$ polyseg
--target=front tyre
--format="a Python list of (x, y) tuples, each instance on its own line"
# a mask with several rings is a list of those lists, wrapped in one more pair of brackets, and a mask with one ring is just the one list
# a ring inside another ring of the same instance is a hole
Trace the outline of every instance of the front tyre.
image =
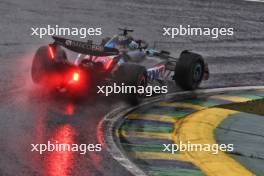
[(180, 86), (182, 89), (187, 90), (194, 90), (198, 88), (203, 78), (203, 77), (205, 70), (205, 64), (204, 60), (201, 55), (191, 52), (187, 51), (183, 51), (180, 56), (179, 60), (176, 65), (175, 68), (174, 81), (175, 79), (176, 84)]

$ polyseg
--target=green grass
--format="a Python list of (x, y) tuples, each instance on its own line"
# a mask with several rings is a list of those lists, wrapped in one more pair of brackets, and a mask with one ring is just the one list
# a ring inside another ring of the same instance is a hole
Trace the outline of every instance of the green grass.
[(239, 103), (235, 103), (224, 105), (220, 105), (219, 107), (227, 109), (229, 109), (243, 112), (256, 114), (260, 115), (264, 115), (264, 99), (256, 99), (258, 100), (254, 100), (247, 102)]

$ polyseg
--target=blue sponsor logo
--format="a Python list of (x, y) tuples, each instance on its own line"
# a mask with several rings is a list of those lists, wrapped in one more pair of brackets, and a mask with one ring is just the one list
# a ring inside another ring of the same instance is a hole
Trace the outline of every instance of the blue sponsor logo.
[(158, 67), (149, 69), (148, 71), (147, 69), (147, 74), (149, 79), (152, 80), (161, 78), (163, 73), (164, 73), (165, 69), (165, 68), (164, 66), (160, 66)]

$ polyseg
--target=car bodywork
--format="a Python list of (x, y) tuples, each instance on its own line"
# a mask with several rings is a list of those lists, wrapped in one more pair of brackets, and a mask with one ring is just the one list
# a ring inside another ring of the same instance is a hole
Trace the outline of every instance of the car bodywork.
[[(66, 92), (73, 89), (73, 85), (82, 80), (82, 84), (78, 83), (82, 90), (78, 90), (78, 92), (82, 91), (87, 88), (88, 84), (90, 88), (100, 84), (108, 84), (112, 82), (116, 82), (117, 78), (116, 74), (121, 66), (127, 63), (137, 65), (146, 68), (146, 76), (147, 84), (158, 84), (163, 85), (167, 83), (165, 81), (174, 80), (183, 75), (177, 75), (176, 71), (182, 69), (176, 69), (178, 62), (184, 63), (181, 58), (185, 55), (193, 57), (197, 57), (201, 58), (201, 56), (195, 53), (192, 53), (186, 50), (181, 53), (180, 58), (172, 57), (169, 51), (161, 51), (148, 47), (148, 43), (142, 40), (135, 40), (130, 36), (128, 36), (128, 32), (132, 32), (131, 30), (123, 29), (122, 28), (123, 34), (115, 35), (112, 38), (108, 38), (100, 44), (95, 44), (90, 40), (86, 42), (73, 40), (55, 36), (53, 36), (54, 42), (48, 45), (47, 51), (49, 52), (48, 56), (37, 50), (34, 61), (36, 57), (48, 57), (50, 61), (47, 63), (46, 61), (42, 61), (37, 65), (49, 65), (50, 69), (49, 73), (58, 73), (59, 69), (59, 74), (62, 78), (54, 80), (49, 76), (48, 80), (56, 84), (55, 86), (58, 90)], [(209, 70), (207, 64), (200, 58), (200, 63), (190, 67), (189, 72), (186, 68), (184, 72), (177, 72), (181, 74), (186, 73), (185, 75), (191, 73), (191, 81), (197, 81), (197, 85), (192, 87), (190, 86), (182, 87), (189, 90), (196, 89), (202, 79), (209, 79)], [(61, 46), (77, 53), (78, 55), (74, 62), (71, 64)], [(33, 60), (32, 70), (43, 69), (43, 66), (37, 68)], [(33, 82), (39, 82), (36, 78), (38, 75), (34, 77), (34, 71), (32, 71)]]

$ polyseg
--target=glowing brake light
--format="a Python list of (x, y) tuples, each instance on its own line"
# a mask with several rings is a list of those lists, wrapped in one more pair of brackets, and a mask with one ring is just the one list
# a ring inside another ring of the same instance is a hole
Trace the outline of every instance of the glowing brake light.
[(53, 49), (51, 46), (48, 46), (49, 52), (51, 59), (54, 59), (55, 57)]
[(74, 72), (73, 77), (73, 81), (78, 82), (79, 80), (80, 75), (79, 74), (78, 72)]

